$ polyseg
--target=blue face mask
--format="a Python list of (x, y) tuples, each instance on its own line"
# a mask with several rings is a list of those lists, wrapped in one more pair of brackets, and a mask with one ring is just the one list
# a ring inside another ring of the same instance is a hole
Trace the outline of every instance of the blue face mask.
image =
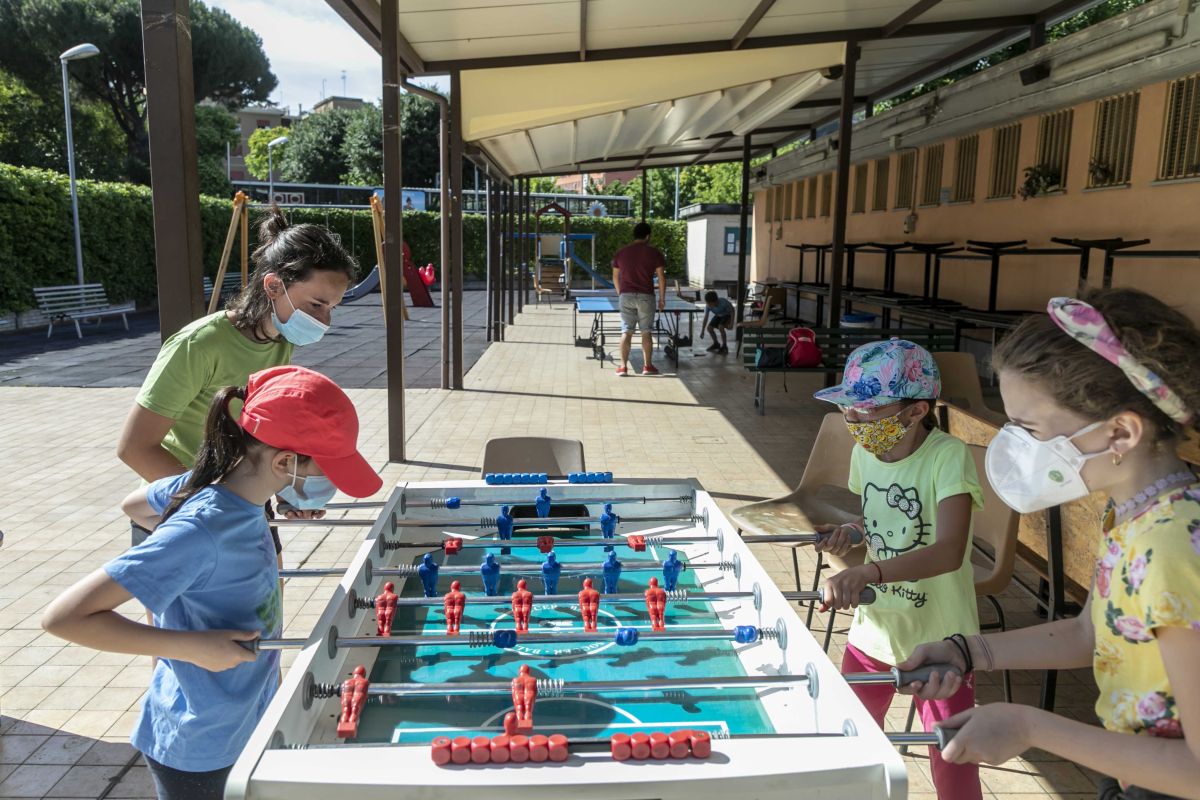
[(295, 486), (299, 478), (293, 461), (292, 483), (284, 487), (277, 493), (279, 497), (295, 508), (302, 510), (314, 510), (323, 509), (336, 493), (337, 489), (326, 476), (303, 476), (303, 492)]
[(302, 310), (296, 309), (284, 287), (284, 295), (294, 310), (287, 322), (281, 322), (272, 305), (272, 321), (276, 328), (285, 339), (294, 345), (301, 346), (315, 343), (321, 339), (329, 327)]

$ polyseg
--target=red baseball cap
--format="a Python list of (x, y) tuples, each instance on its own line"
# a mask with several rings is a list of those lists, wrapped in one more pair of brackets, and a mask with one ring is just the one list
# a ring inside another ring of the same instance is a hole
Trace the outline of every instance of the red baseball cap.
[(381, 489), (382, 480), (357, 450), (358, 420), (353, 403), (340, 387), (326, 376), (307, 368), (289, 365), (270, 368), (250, 375), (247, 383), (246, 398), (239, 419), (240, 426), (257, 439), (270, 446), (310, 456), (338, 489), (353, 497), (366, 497)]

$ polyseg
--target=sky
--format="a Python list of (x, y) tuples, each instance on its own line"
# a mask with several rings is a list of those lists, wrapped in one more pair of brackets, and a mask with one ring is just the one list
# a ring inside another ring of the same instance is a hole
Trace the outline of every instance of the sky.
[[(322, 0), (206, 0), (207, 5), (224, 10), (259, 35), (272, 70), (280, 82), (270, 99), (276, 105), (289, 107), (294, 114), (301, 105), (306, 111), (325, 96), (348, 96), (377, 102), (381, 93), (381, 70), (379, 55), (368, 45)], [(422, 78), (421, 83), (433, 83), (444, 92), (448, 89), (448, 79)], [(343, 71), (345, 75), (345, 87), (343, 91)]]

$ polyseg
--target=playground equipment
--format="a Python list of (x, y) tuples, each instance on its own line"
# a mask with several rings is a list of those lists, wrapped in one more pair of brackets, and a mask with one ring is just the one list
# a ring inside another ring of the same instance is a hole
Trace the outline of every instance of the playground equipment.
[[(426, 284), (412, 259), (408, 244), (403, 243), (403, 255), (402, 290), (407, 288), (414, 307), (435, 307)], [(378, 195), (371, 195), (370, 202), (374, 240), (378, 265), (383, 263), (384, 217), (382, 202)], [(381, 272), (380, 289), (386, 298), (386, 276)], [(404, 319), (408, 319), (407, 310), (404, 310)]]
[[(613, 288), (613, 283), (597, 272), (593, 265), (596, 259), (595, 233), (570, 233), (571, 212), (555, 201), (537, 210), (534, 215), (534, 231), (532, 235), (535, 242), (537, 269), (533, 271), (533, 282), (538, 303), (543, 295), (560, 295), (565, 300), (570, 296), (573, 267), (579, 267), (590, 277), (592, 290), (599, 286), (608, 289)], [(557, 255), (546, 255), (540, 225), (542, 215), (555, 210), (563, 219), (563, 234), (546, 234), (546, 238), (560, 236)], [(589, 241), (591, 245), (591, 262), (584, 260), (576, 251), (575, 245), (576, 241)]]
[(240, 229), (241, 244), (240, 253), (241, 277), (240, 285), (244, 288), (248, 281), (249, 268), (248, 235), (248, 196), (240, 191), (234, 195), (231, 220), (215, 278), (213, 282), (214, 289), (211, 294), (207, 314), (215, 313), (221, 294), (221, 289), (224, 285), (225, 276), (234, 241)]

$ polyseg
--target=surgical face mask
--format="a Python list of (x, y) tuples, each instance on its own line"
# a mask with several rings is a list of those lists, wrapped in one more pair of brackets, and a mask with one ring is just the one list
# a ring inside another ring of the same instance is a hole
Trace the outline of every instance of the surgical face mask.
[(297, 480), (301, 480), (296, 470), (295, 462), (293, 462), (291, 484), (282, 488), (277, 494), (282, 499), (294, 507), (301, 510), (314, 510), (323, 509), (336, 493), (337, 489), (326, 476), (306, 476), (302, 478), (303, 484), (303, 490), (296, 487)]
[(272, 321), (276, 328), (285, 339), (295, 345), (302, 346), (315, 343), (321, 339), (329, 327), (316, 319), (304, 311), (297, 309), (292, 302), (285, 285), (283, 295), (294, 310), (287, 322), (281, 322), (272, 305)]
[(1071, 441), (1100, 427), (1104, 423), (1096, 422), (1069, 436), (1058, 436), (1045, 441), (1038, 440), (1024, 428), (1014, 424), (1005, 425), (987, 448), (985, 460), (986, 473), (993, 489), (1003, 502), (1020, 513), (1031, 513), (1086, 497), (1090, 492), (1080, 472), (1088, 461), (1109, 451), (1085, 454)]
[(901, 412), (882, 419), (863, 422), (846, 422), (850, 434), (855, 441), (866, 450), (877, 457), (881, 456), (892, 450), (905, 437), (911, 426), (905, 426), (900, 421)]

